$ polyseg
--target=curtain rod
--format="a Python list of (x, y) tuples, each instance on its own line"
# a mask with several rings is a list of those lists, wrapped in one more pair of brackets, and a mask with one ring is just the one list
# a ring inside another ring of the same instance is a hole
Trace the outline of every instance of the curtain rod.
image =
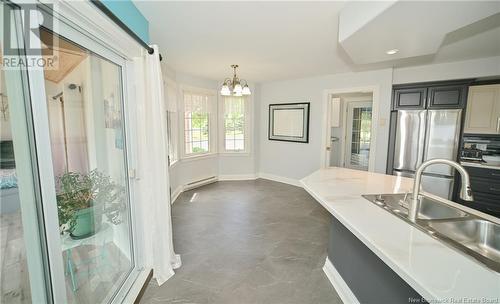
[[(125, 24), (107, 7), (99, 0), (90, 0), (92, 4), (93, 4), (107, 16), (116, 24), (121, 28), (130, 36), (135, 40), (143, 47), (147, 50), (149, 54), (153, 54), (155, 50), (146, 43), (134, 32)], [(159, 56), (160, 61), (162, 60), (162, 56), (160, 53)]]

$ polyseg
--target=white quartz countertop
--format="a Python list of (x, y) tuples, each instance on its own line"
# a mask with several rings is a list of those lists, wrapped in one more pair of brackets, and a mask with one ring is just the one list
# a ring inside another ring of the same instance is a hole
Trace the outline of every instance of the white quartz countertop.
[[(470, 257), (442, 243), (365, 199), (360, 195), (365, 194), (403, 193), (412, 189), (413, 179), (341, 168), (329, 168), (319, 170), (301, 180), (302, 185), (310, 194), (393, 270), (420, 294), (429, 301), (443, 301), (439, 303), (455, 303), (459, 300), (473, 299), (480, 302), (460, 302), (463, 303), (499, 303), (500, 295), (500, 274), (484, 266)], [(486, 217), (489, 219), (498, 222), (496, 218)], [(457, 204), (456, 206), (471, 211)], [(484, 215), (478, 212), (472, 211), (474, 213)]]

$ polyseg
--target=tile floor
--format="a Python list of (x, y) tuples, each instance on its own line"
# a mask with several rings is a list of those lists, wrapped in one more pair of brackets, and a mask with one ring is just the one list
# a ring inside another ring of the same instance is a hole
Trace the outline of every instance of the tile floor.
[[(103, 247), (90, 245), (80, 246), (73, 250), (73, 261), (78, 264), (74, 272), (77, 278), (78, 290), (73, 292), (69, 275), (66, 275), (67, 303), (91, 304), (100, 303), (106, 298), (116, 282), (121, 282), (123, 275), (131, 262), (125, 257), (114, 243), (109, 242), (106, 246), (108, 256), (105, 260), (97, 258), (88, 263), (92, 257), (99, 256)], [(16, 304), (41, 303), (35, 299), (31, 299), (30, 286), (26, 255), (20, 211), (1, 215), (0, 217), (0, 303)], [(83, 259), (87, 264), (82, 263)]]
[(20, 212), (5, 214), (0, 214), (0, 303), (32, 303), (29, 285), (29, 277), (27, 269), (26, 251), (25, 249), (21, 216)]
[(301, 303), (342, 303), (322, 270), (326, 255), (330, 214), (301, 188), (261, 179), (252, 181), (219, 182), (183, 193), (174, 204), (172, 208), (175, 251), (181, 255), (183, 265), (170, 280), (160, 287), (151, 281), (140, 303)]

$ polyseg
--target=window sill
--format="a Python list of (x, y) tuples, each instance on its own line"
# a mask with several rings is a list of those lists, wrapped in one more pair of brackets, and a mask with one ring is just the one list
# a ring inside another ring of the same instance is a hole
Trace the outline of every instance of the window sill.
[(182, 162), (186, 162), (205, 159), (216, 157), (219, 154), (215, 153), (203, 153), (205, 154), (192, 155), (184, 156), (181, 160)]
[(222, 156), (228, 156), (243, 157), (247, 157), (251, 156), (251, 153), (247, 151), (227, 151), (223, 152), (220, 152), (219, 155)]
[(174, 162), (170, 163), (169, 168), (173, 168), (176, 167), (179, 162), (179, 159), (175, 160)]

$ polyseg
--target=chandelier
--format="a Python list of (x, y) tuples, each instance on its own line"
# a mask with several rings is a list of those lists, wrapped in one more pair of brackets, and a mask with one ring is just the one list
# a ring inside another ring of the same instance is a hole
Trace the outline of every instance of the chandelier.
[[(236, 70), (238, 67), (238, 65), (231, 65), (231, 67), (234, 71), (233, 78), (227, 78), (225, 79), (221, 88), (220, 92), (222, 96), (232, 96), (230, 95), (236, 96), (251, 95), (251, 91), (246, 81), (247, 80), (239, 79), (236, 74)], [(242, 85), (242, 82), (244, 82), (244, 85)]]

